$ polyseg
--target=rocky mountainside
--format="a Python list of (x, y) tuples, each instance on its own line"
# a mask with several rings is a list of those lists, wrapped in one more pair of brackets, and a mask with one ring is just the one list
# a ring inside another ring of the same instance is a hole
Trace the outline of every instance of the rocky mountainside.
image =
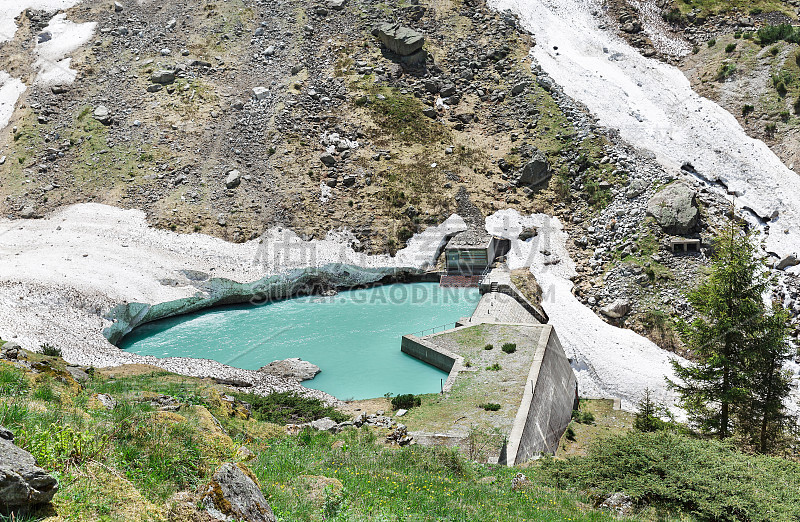
[[(160, 3), (83, 1), (61, 13), (27, 9), (14, 20), (16, 33), (0, 46), (0, 64), (11, 76), (28, 84), (0, 138), (0, 208), (5, 217), (31, 219), (64, 205), (89, 201), (144, 210), (153, 226), (185, 233), (198, 232), (238, 242), (256, 238), (276, 224), (291, 228), (306, 239), (323, 237), (331, 230), (346, 228), (358, 238), (355, 248), (371, 253), (395, 253), (409, 238), (461, 208), (457, 195), (463, 194), (485, 215), (505, 208), (556, 215), (564, 222), (577, 272), (574, 292), (580, 301), (614, 324), (634, 328), (667, 349), (682, 351), (671, 324), (692, 314), (683, 296), (702, 273), (715, 231), (727, 220), (728, 202), (701, 182), (693, 183), (690, 163), (682, 173), (668, 171), (650, 154), (630, 146), (567, 96), (527, 54), (536, 41), (510, 13), (498, 12), (477, 1), (425, 1), (398, 5), (369, 0), (314, 2), (303, 0)], [(714, 33), (728, 14), (699, 17), (682, 32), (662, 15), (671, 9), (669, 2), (609, 2), (601, 16), (646, 53), (681, 64), (682, 49)], [(74, 82), (43, 79), (40, 58), (67, 23), (95, 25), (89, 42), (70, 51)], [(674, 256), (671, 238), (701, 239), (702, 253)], [(797, 279), (786, 275), (782, 290), (785, 303), (799, 313)], [(665, 186), (671, 195), (663, 206), (652, 203)], [(795, 263), (788, 257), (771, 261), (782, 269)]]

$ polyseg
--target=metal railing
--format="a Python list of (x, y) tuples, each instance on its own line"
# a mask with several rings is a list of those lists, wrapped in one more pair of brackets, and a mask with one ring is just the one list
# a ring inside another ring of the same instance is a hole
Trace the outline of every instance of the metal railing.
[(455, 327), (457, 323), (451, 322), (446, 324), (433, 327), (409, 334), (416, 337), (422, 337), (436, 333), (438, 331), (444, 331)]

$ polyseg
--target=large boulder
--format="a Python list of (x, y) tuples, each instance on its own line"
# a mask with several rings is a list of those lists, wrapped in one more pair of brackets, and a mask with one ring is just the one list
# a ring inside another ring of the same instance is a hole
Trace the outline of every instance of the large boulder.
[(299, 358), (291, 358), (283, 360), (274, 361), (260, 368), (259, 371), (267, 374), (285, 378), (291, 378), (300, 381), (313, 379), (321, 371), (319, 367), (307, 361), (304, 361)]
[(58, 489), (58, 482), (54, 477), (36, 465), (35, 458), (28, 452), (12, 444), (13, 437), (9, 431), (0, 427), (0, 491), (0, 510), (16, 509), (50, 502)]
[(668, 185), (650, 199), (647, 208), (647, 214), (653, 217), (666, 233), (681, 235), (691, 232), (697, 224), (699, 215), (698, 206), (696, 200), (696, 192), (689, 186), (679, 181)]
[(276, 518), (254, 477), (245, 467), (231, 463), (224, 463), (215, 472), (202, 500), (203, 504), (210, 515), (219, 520), (231, 521), (266, 522), (276, 522)]
[(372, 33), (379, 38), (387, 48), (401, 56), (409, 56), (415, 53), (421, 49), (425, 42), (424, 36), (420, 33), (408, 27), (402, 26), (398, 23), (394, 24), (390, 23), (384, 23), (377, 27)]
[(629, 313), (631, 309), (631, 305), (629, 301), (622, 299), (618, 299), (606, 306), (599, 311), (604, 315), (610, 318), (621, 318), (625, 316)]
[(530, 160), (525, 164), (521, 170), (517, 180), (518, 185), (535, 186), (549, 179), (552, 175), (549, 163), (542, 153), (536, 151)]

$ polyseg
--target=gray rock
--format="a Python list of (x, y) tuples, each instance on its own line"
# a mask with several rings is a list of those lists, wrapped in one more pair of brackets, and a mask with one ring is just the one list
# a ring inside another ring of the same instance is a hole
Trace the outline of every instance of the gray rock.
[(789, 255), (780, 260), (776, 267), (779, 270), (783, 270), (790, 267), (797, 266), (800, 262), (795, 255)]
[(153, 83), (160, 84), (164, 85), (173, 83), (175, 80), (175, 72), (170, 70), (162, 69), (155, 72), (151, 75), (151, 80)]
[(115, 12), (122, 12), (124, 8), (123, 4), (122, 4), (119, 2), (114, 2), (113, 6)]
[(328, 0), (326, 4), (328, 8), (332, 10), (339, 11), (343, 10), (346, 2), (346, 0)]
[(224, 463), (216, 470), (208, 487), (202, 498), (202, 502), (207, 512), (216, 519), (226, 521), (241, 520), (251, 522), (276, 522), (276, 518), (258, 484), (236, 464), (230, 463)]
[(103, 406), (107, 410), (112, 411), (116, 406), (116, 400), (111, 396), (107, 394), (97, 394), (96, 398)]
[(161, 91), (163, 89), (163, 85), (159, 84), (152, 84), (147, 87), (147, 92), (153, 93)]
[(625, 197), (629, 199), (633, 199), (637, 197), (646, 191), (647, 187), (647, 183), (643, 180), (633, 180), (627, 188), (625, 192)]
[(326, 417), (310, 422), (311, 427), (319, 431), (329, 431), (333, 432), (337, 431), (338, 427), (338, 423), (335, 421), (327, 417)]
[(82, 368), (75, 366), (67, 366), (66, 370), (76, 381), (81, 382), (89, 380), (89, 376)]
[(523, 167), (517, 180), (519, 185), (535, 186), (549, 179), (552, 175), (549, 163), (542, 153), (536, 151), (532, 159)]
[(260, 368), (258, 371), (267, 374), (285, 378), (291, 378), (300, 381), (313, 379), (321, 371), (319, 367), (307, 361), (304, 361), (299, 358), (287, 358), (289, 359), (274, 361)]
[(320, 161), (326, 166), (328, 167), (332, 167), (336, 165), (337, 161), (335, 157), (333, 155), (329, 154), (325, 154), (320, 157)]
[(647, 214), (653, 217), (666, 233), (679, 235), (687, 234), (696, 226), (699, 214), (696, 198), (696, 192), (686, 184), (679, 182), (668, 185), (649, 200), (647, 207)]
[(21, 218), (26, 219), (30, 219), (35, 217), (35, 210), (33, 206), (28, 205), (24, 207), (23, 208), (19, 214)]
[(14, 437), (13, 433), (9, 430), (2, 426), (0, 426), (0, 439), (4, 439), (9, 441), (13, 441)]
[(401, 56), (408, 56), (413, 54), (422, 49), (425, 42), (424, 36), (420, 33), (408, 27), (402, 26), (398, 23), (394, 24), (388, 23), (384, 23), (376, 28), (372, 33), (379, 38), (387, 48)]
[(269, 90), (267, 88), (260, 86), (252, 88), (252, 92), (253, 96), (256, 100), (263, 100), (267, 98), (269, 94)]
[(522, 83), (518, 83), (512, 87), (511, 93), (512, 95), (516, 95), (520, 94), (525, 91), (526, 87), (527, 89), (528, 83), (526, 82), (520, 82)]
[(610, 304), (604, 307), (600, 310), (601, 314), (611, 318), (622, 318), (630, 312), (631, 306), (630, 302), (626, 300), (622, 299), (618, 299)]
[(232, 170), (228, 172), (225, 182), (226, 188), (233, 189), (239, 186), (241, 182), (241, 173), (237, 170)]
[(112, 117), (110, 112), (108, 108), (103, 105), (98, 105), (93, 112), (93, 117), (98, 121), (105, 125), (109, 125), (112, 121)]
[(258, 371), (279, 377), (283, 377), (289, 379), (296, 379), (299, 381), (306, 381), (313, 378), (321, 371), (317, 365), (303, 360), (298, 357), (293, 357), (280, 361), (274, 361), (258, 369)]
[(37, 467), (35, 459), (30, 453), (16, 446), (6, 437), (0, 437), (0, 509), (20, 508), (50, 502), (58, 489), (58, 484), (56, 479), (41, 468)]

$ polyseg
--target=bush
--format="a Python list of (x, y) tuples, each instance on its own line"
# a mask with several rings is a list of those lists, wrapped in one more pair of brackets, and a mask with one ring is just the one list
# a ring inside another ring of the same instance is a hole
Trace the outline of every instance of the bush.
[(487, 370), (492, 371), (497, 371), (501, 370), (501, 366), (498, 364), (496, 363), (486, 367)]
[(666, 512), (679, 510), (693, 520), (718, 521), (744, 521), (763, 522), (779, 520), (796, 520), (800, 512), (800, 495), (786, 493), (800, 489), (800, 464), (779, 458), (747, 455), (737, 451), (727, 444), (714, 441), (692, 439), (675, 433), (661, 431), (654, 433), (631, 433), (599, 440), (590, 447), (588, 456), (556, 461), (552, 459), (543, 461), (542, 471), (545, 477), (558, 488), (594, 489), (601, 493), (623, 492), (632, 497), (637, 504), (650, 505)]
[(484, 350), (491, 350), (493, 349), (493, 345), (491, 344), (487, 344), (484, 346)]
[(62, 357), (62, 351), (61, 349), (46, 343), (40, 346), (41, 352), (43, 355), (47, 356)]
[(750, 104), (745, 104), (742, 108), (742, 116), (745, 117), (754, 112), (754, 106)]
[(731, 43), (725, 46), (725, 52), (729, 54), (733, 52), (736, 49), (737, 45), (736, 43)]
[(402, 394), (393, 398), (391, 402), (394, 410), (403, 409), (410, 409), (416, 406), (421, 406), (421, 399), (412, 394)]
[(580, 424), (585, 424), (590, 425), (594, 423), (595, 419), (594, 415), (590, 412), (584, 412), (580, 410), (573, 410), (572, 415), (572, 419), (576, 422)]
[(85, 432), (76, 432), (70, 427), (52, 423), (49, 427), (43, 428), (37, 426), (30, 430), (23, 430), (15, 442), (21, 447), (33, 454), (37, 461), (38, 465), (48, 469), (65, 469), (70, 465), (78, 464), (93, 459), (104, 451), (109, 440), (107, 436), (98, 436), (93, 433)]
[(732, 63), (728, 62), (724, 62), (718, 69), (716, 78), (719, 82), (729, 78), (735, 73), (736, 69), (736, 65)]
[(778, 46), (773, 46), (769, 51), (772, 56), (776, 56), (779, 52), (780, 50)]
[(514, 353), (516, 350), (516, 344), (512, 343), (506, 343), (501, 347), (502, 351), (508, 354)]
[(715, 46), (716, 44), (717, 43), (715, 38), (713, 38), (707, 41), (707, 46), (710, 48)]
[(783, 111), (781, 111), (779, 115), (781, 120), (784, 122), (788, 122), (790, 118), (790, 112), (785, 110)]
[(565, 435), (567, 440), (575, 442), (576, 438), (575, 433), (573, 427), (569, 424), (565, 431)]
[(484, 404), (480, 404), (479, 407), (482, 408), (487, 411), (497, 411), (501, 409), (501, 405), (496, 403), (486, 403)]
[(740, 31), (736, 31), (733, 36), (735, 40), (736, 39), (741, 39), (742, 37), (742, 32)]
[(775, 123), (769, 123), (765, 125), (765, 134), (770, 138), (774, 138), (777, 131), (777, 124)]
[(243, 395), (237, 398), (252, 405), (253, 416), (258, 420), (282, 424), (292, 423), (296, 424), (313, 421), (327, 416), (337, 422), (349, 421), (348, 417), (317, 399), (303, 397), (290, 392), (284, 392), (262, 396), (251, 394)]
[(756, 32), (760, 45), (765, 46), (782, 40), (791, 43), (796, 43), (800, 42), (800, 29), (796, 28), (789, 24), (781, 24), (777, 25), (769, 25), (761, 28)]
[(679, 24), (683, 22), (683, 17), (680, 10), (677, 8), (673, 8), (670, 10), (662, 12), (662, 16), (663, 20), (669, 23), (674, 24)]

